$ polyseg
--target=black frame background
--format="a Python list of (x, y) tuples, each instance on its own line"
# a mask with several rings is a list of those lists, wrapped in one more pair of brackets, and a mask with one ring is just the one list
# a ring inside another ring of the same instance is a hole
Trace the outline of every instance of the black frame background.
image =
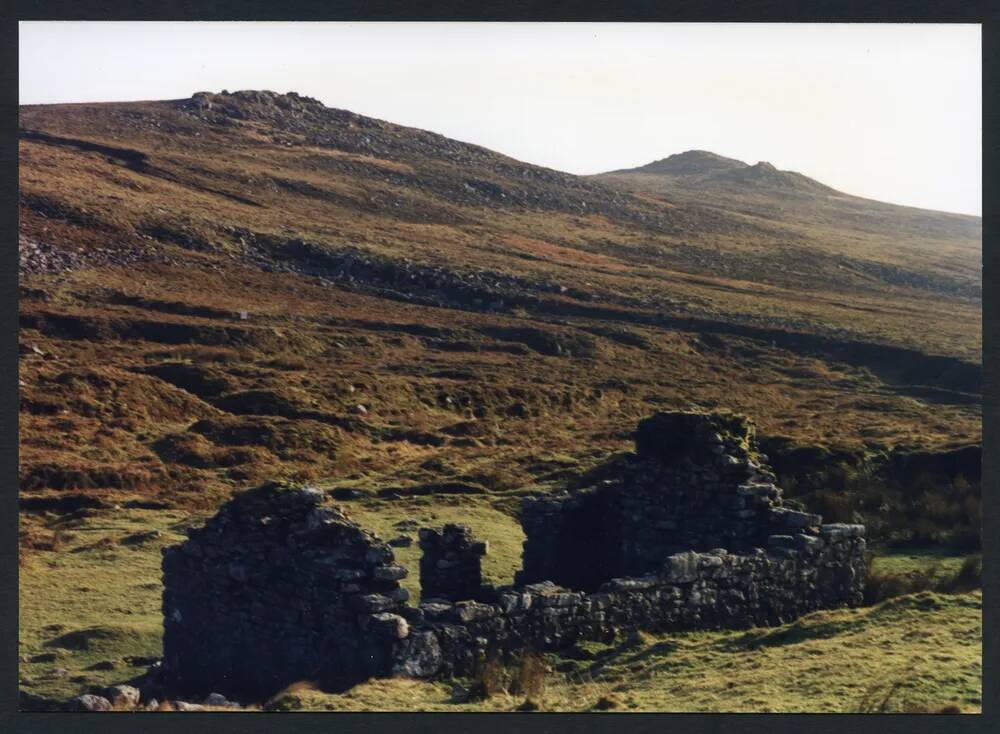
[[(997, 671), (1000, 521), (1000, 450), (997, 415), (1000, 392), (997, 351), (1000, 323), (998, 223), (998, 161), (1000, 154), (998, 102), (998, 57), (1000, 6), (989, 0), (881, 0), (877, 1), (683, 0), (676, 2), (621, 0), (612, 4), (591, 0), (542, 2), (538, 0), (431, 1), (420, 3), (300, 0), (25, 0), (12, 7), (0, 8), (0, 190), (0, 398), (0, 548), (0, 731), (31, 732), (175, 732), (182, 727), (187, 732), (337, 732), (343, 734), (383, 731), (406, 732), (650, 732), (766, 732), (895, 733), (1000, 731), (1000, 678)], [(983, 36), (983, 140), (984, 308), (983, 481), (984, 623), (983, 714), (979, 716), (766, 714), (478, 714), (306, 713), (286, 714), (194, 713), (160, 716), (17, 713), (18, 644), (17, 479), (18, 386), (17, 381), (17, 188), (18, 20), (362, 20), (435, 21), (800, 22), (981, 23)]]

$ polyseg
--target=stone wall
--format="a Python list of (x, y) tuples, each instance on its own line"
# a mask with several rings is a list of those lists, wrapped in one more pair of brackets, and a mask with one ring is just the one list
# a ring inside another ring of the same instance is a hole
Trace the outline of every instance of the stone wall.
[(526, 501), (521, 511), (526, 537), (520, 583), (551, 580), (572, 588), (592, 590), (613, 577), (639, 575), (656, 571), (666, 556), (687, 550), (705, 551), (720, 548), (736, 553), (766, 546), (769, 534), (818, 527), (820, 517), (782, 508), (781, 493), (756, 444), (754, 426), (745, 417), (722, 414), (660, 413), (640, 422), (636, 435), (637, 453), (616, 467), (618, 477), (582, 490)]
[(407, 571), (395, 564), (391, 548), (351, 521), (319, 491), (269, 484), (236, 497), (183, 544), (164, 550), (164, 682), (168, 690), (186, 694), (213, 691), (247, 699), (264, 697), (297, 680), (314, 680), (327, 687), (343, 687), (369, 676), (402, 675), (422, 677), (471, 674), (482, 660), (526, 650), (555, 650), (581, 640), (609, 640), (636, 630), (663, 631), (779, 624), (816, 609), (860, 604), (864, 581), (864, 527), (856, 525), (822, 525), (820, 517), (783, 508), (779, 489), (756, 445), (752, 423), (741, 416), (696, 413), (660, 413), (639, 424), (636, 453), (606, 468), (615, 477), (560, 495), (526, 500), (521, 513), (526, 536), (522, 568), (510, 587), (483, 586), (480, 562), (488, 548), (460, 524), (420, 531), (422, 603), (412, 607), (398, 583)]
[(484, 541), (476, 541), (469, 526), (458, 524), (447, 524), (439, 531), (432, 528), (424, 528), (419, 531), (419, 543), (422, 553), (420, 564), (420, 585), (423, 598), (437, 598), (449, 600), (477, 599), (482, 593), (481, 559), (488, 551), (488, 544)]
[(393, 674), (422, 677), (471, 674), (483, 659), (508, 656), (523, 650), (557, 650), (581, 640), (608, 641), (637, 629), (660, 632), (696, 629), (736, 628), (780, 624), (817, 609), (860, 604), (864, 572), (862, 526), (852, 525), (823, 525), (817, 533), (773, 536), (770, 549), (759, 549), (747, 554), (733, 554), (721, 549), (703, 553), (691, 551), (666, 557), (657, 572), (637, 577), (612, 579), (592, 593), (570, 590), (548, 582), (496, 589), (493, 602), (462, 601), (455, 603), (432, 602), (419, 605), (422, 618), (394, 648)]
[(173, 695), (215, 692), (246, 699), (264, 697), (297, 680), (317, 680), (331, 687), (345, 686), (386, 669), (394, 640), (406, 633), (406, 621), (395, 613), (404, 607), (408, 595), (398, 582), (407, 570), (394, 564), (391, 548), (357, 526), (335, 507), (321, 507), (325, 497), (321, 492), (270, 483), (234, 498), (202, 527), (190, 531), (186, 543), (163, 549), (164, 685)]

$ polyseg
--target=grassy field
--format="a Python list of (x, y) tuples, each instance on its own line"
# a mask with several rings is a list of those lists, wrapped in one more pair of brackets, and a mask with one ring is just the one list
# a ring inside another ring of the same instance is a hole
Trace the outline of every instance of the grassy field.
[[(89, 686), (118, 683), (143, 673), (150, 661), (131, 662), (128, 658), (158, 658), (161, 653), (162, 618), (160, 610), (160, 547), (183, 538), (173, 529), (184, 519), (181, 514), (142, 510), (120, 510), (113, 513), (58, 522), (56, 527), (42, 528), (36, 518), (24, 517), (21, 530), (38, 536), (58, 537), (56, 549), (23, 553), (19, 574), (19, 646), (22, 688), (47, 696), (64, 698), (86, 692)], [(129, 535), (159, 531), (160, 537), (131, 541)]]
[(928, 548), (914, 548), (894, 551), (884, 554), (877, 554), (874, 559), (873, 568), (881, 573), (904, 575), (919, 573), (923, 574), (928, 573), (934, 577), (943, 578), (954, 574), (961, 567), (964, 557), (944, 548), (932, 547)]
[[(618, 645), (583, 644), (563, 656), (546, 655), (535, 703), (549, 711), (783, 711), (936, 710), (953, 704), (968, 713), (981, 709), (981, 593), (949, 595), (921, 592), (860, 609), (818, 612), (781, 627), (740, 632), (703, 632), (641, 637)], [(151, 658), (160, 655), (160, 547), (179, 540), (190, 519), (183, 512), (124, 508), (67, 519), (26, 516), (23, 530), (37, 544), (56, 542), (57, 550), (36, 549), (25, 556), (20, 569), (20, 625), (21, 688), (40, 695), (65, 698), (97, 686), (126, 681), (142, 673)], [(469, 700), (470, 681), (429, 682), (391, 679), (367, 681), (342, 694), (320, 693), (305, 682), (261, 705), (281, 710), (503, 711), (521, 707), (526, 696), (499, 691), (484, 700)], [(520, 532), (511, 518), (478, 499), (439, 505), (418, 497), (398, 505), (368, 501), (346, 503), (352, 516), (390, 538), (401, 533), (393, 527), (401, 520), (466, 521), (491, 542), (485, 572), (494, 581), (508, 581), (520, 557)], [(930, 562), (952, 570), (962, 563), (961, 557), (912, 552), (881, 555), (876, 563), (900, 573), (924, 570)], [(412, 570), (406, 585), (414, 592), (418, 576), (416, 549), (397, 548), (398, 559)]]

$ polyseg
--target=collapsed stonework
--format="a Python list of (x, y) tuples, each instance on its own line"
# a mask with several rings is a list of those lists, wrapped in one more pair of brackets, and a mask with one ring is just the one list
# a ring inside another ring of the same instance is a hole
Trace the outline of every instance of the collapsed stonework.
[(861, 525), (821, 524), (821, 517), (784, 508), (774, 477), (757, 448), (753, 424), (745, 417), (714, 413), (659, 413), (638, 424), (635, 453), (608, 467), (615, 477), (572, 492), (524, 500), (521, 519), (526, 535), (522, 567), (511, 586), (483, 585), (479, 563), (488, 548), (460, 524), (420, 530), (422, 603), (413, 607), (399, 584), (407, 570), (395, 564), (391, 548), (353, 522), (320, 491), (269, 484), (236, 497), (184, 543), (164, 550), (164, 685), (184, 694), (216, 691), (235, 697), (262, 698), (297, 680), (314, 680), (325, 686), (342, 687), (374, 675), (428, 677), (471, 674), (486, 658), (511, 656), (525, 650), (557, 650), (581, 640), (609, 641), (633, 630), (663, 631), (779, 624), (816, 609), (860, 604), (864, 581), (864, 529)]

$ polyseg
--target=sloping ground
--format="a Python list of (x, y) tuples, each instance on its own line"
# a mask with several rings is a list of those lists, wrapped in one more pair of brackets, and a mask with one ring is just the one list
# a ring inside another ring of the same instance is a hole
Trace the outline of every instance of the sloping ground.
[(50, 514), (48, 523), (35, 515), (22, 515), (19, 581), (19, 625), (20, 685), (26, 691), (63, 700), (88, 692), (89, 687), (122, 682), (141, 675), (162, 653), (160, 548), (182, 540), (184, 514), (125, 507), (111, 512), (81, 508), (59, 519)]
[(612, 187), (678, 206), (701, 205), (735, 214), (744, 214), (753, 225), (782, 227), (792, 239), (791, 250), (800, 249), (794, 238), (802, 238), (824, 262), (816, 267), (840, 270), (840, 276), (831, 276), (832, 281), (844, 278), (926, 290), (936, 294), (976, 300), (981, 299), (981, 218), (881, 203), (845, 194), (793, 171), (780, 171), (766, 161), (751, 165), (704, 151), (689, 151), (633, 169), (615, 171), (591, 177)]
[[(541, 710), (571, 712), (812, 713), (863, 713), (936, 712), (943, 709), (972, 713), (981, 711), (981, 594), (948, 596), (924, 593), (893, 599), (871, 608), (815, 613), (789, 625), (740, 633), (703, 633), (644, 638), (635, 644), (582, 647), (574, 656), (589, 658), (583, 661), (549, 657), (533, 701)], [(463, 686), (408, 680), (372, 680), (342, 694), (326, 694), (305, 686), (277, 697), (266, 707), (278, 710), (343, 711), (522, 711), (526, 696), (501, 692), (483, 701), (464, 701)]]
[[(867, 213), (864, 221), (835, 210), (836, 228), (805, 228), (790, 189), (747, 181), (735, 185), (741, 194), (772, 206), (771, 217), (744, 212), (739, 200), (714, 204), (710, 191), (670, 201), (630, 194), (591, 180), (521, 163), (478, 147), (329, 108), (299, 97), (245, 93), (172, 102), (24, 107), (20, 113), (22, 234), (31, 242), (71, 251), (87, 262), (125, 264), (166, 261), (229, 268), (235, 262), (303, 270), (301, 240), (337, 260), (327, 278), (372, 283), (372, 268), (342, 263), (345, 254), (391, 261), (403, 280), (434, 278), (437, 291), (459, 282), (478, 287), (486, 304), (517, 290), (522, 297), (577, 301), (777, 327), (869, 342), (900, 344), (978, 361), (978, 305), (964, 291), (981, 281), (977, 219), (952, 228), (953, 216), (851, 200)], [(927, 297), (949, 277), (957, 289), (951, 298)], [(934, 324), (932, 329), (913, 330), (913, 323)], [(815, 216), (816, 197), (806, 201)]]
[[(22, 684), (39, 693), (58, 696), (138, 674), (159, 645), (159, 548), (197, 515), (212, 511), (232, 492), (274, 477), (334, 486), (365, 521), (389, 538), (410, 533), (405, 523), (466, 520), (493, 543), (486, 574), (501, 581), (520, 563), (516, 509), (522, 495), (560, 486), (630, 445), (637, 420), (660, 408), (727, 408), (752, 415), (763, 433), (817, 456), (880, 456), (900, 446), (933, 458), (941, 449), (981, 443), (978, 224), (927, 211), (910, 215), (863, 200), (817, 208), (814, 186), (799, 199), (768, 184), (775, 171), (722, 188), (634, 190), (516, 162), (491, 151), (285, 95), (245, 93), (162, 102), (20, 108), (20, 423)], [(914, 700), (976, 708), (968, 656), (978, 623), (955, 596), (884, 624), (870, 610), (858, 650), (886, 633), (887, 649), (928, 657), (947, 677), (920, 682)], [(685, 706), (656, 668), (644, 683), (629, 652), (613, 654), (597, 687), (551, 683), (552, 705), (585, 707), (613, 692), (620, 710), (632, 705), (611, 688), (628, 683), (637, 709)], [(315, 706), (513, 707), (519, 700), (455, 705), (448, 688), (396, 681), (376, 683)], [(760, 651), (730, 649), (711, 635), (678, 643), (697, 672), (710, 654), (753, 680)], [(806, 693), (725, 699), (722, 681), (708, 678), (698, 706), (807, 707)], [(825, 641), (817, 638), (814, 670), (803, 660), (791, 687), (847, 673)], [(852, 707), (865, 682), (856, 682), (822, 705)], [(955, 629), (957, 654), (922, 636)], [(869, 681), (891, 681), (890, 659), (879, 657)], [(891, 637), (912, 616), (915, 631), (913, 638)], [(397, 549), (407, 564), (417, 558), (413, 545)], [(673, 665), (660, 647), (646, 657)], [(162, 536), (125, 540), (152, 528)]]
[[(764, 218), (700, 201), (666, 202), (516, 161), (475, 146), (327, 107), (302, 97), (252, 92), (165, 102), (23, 107), (21, 122), (21, 487), (25, 491), (143, 492), (185, 507), (213, 507), (230, 489), (275, 476), (393, 486), (465, 483), (491, 491), (544, 481), (555, 470), (538, 456), (564, 455), (585, 463), (626, 447), (635, 420), (659, 407), (726, 407), (751, 414), (767, 434), (873, 454), (898, 446), (929, 448), (980, 442), (979, 300), (880, 271), (884, 240), (842, 222), (840, 236), (852, 232), (854, 266), (843, 268), (824, 231), (813, 237), (790, 218)], [(951, 265), (973, 280), (972, 239), (959, 233), (932, 242), (905, 234), (897, 245), (917, 254), (899, 264), (932, 279), (944, 276), (927, 254), (936, 247), (964, 252)]]
[[(614, 645), (588, 644), (543, 660), (547, 672), (536, 674), (532, 697), (547, 711), (683, 711), (783, 711), (938, 710), (951, 704), (968, 713), (981, 709), (982, 594), (944, 595), (924, 592), (860, 609), (819, 612), (782, 627), (735, 632), (707, 632), (650, 637)], [(20, 681), (22, 690), (41, 696), (61, 699), (140, 676), (161, 651), (159, 548), (179, 541), (191, 519), (186, 512), (122, 506), (117, 509), (81, 508), (68, 515), (33, 513), (24, 517), (20, 577)], [(368, 681), (342, 694), (322, 693), (304, 684), (270, 702), (269, 707), (281, 710), (505, 711), (521, 707), (526, 693), (500, 690), (486, 700), (469, 700), (470, 680), (440, 683), (396, 679)], [(500, 580), (519, 563), (517, 523), (479, 497), (464, 497), (451, 504), (416, 498), (405, 502), (352, 502), (351, 515), (391, 538), (395, 533), (415, 535), (402, 520), (444, 523), (463, 516), (492, 544), (487, 574)], [(941, 563), (954, 568), (960, 559), (909, 554), (879, 559), (886, 568), (915, 569)], [(397, 547), (401, 562), (417, 577), (417, 556)], [(512, 674), (503, 670), (494, 677), (502, 683)]]
[[(306, 480), (353, 479), (371, 486), (469, 480), (490, 489), (534, 483), (552, 472), (538, 457), (554, 453), (584, 459), (625, 449), (636, 421), (658, 407), (723, 407), (749, 413), (767, 434), (789, 436), (800, 442), (878, 451), (902, 444), (932, 448), (956, 442), (979, 442), (978, 376), (967, 377), (959, 362), (900, 355), (776, 341), (756, 332), (610, 321), (593, 317), (487, 313), (422, 305), (328, 286), (314, 279), (231, 266), (224, 276), (196, 267), (162, 266), (150, 271), (95, 269), (34, 278), (21, 304), (21, 487), (26, 492), (78, 490), (109, 492), (138, 491), (190, 506), (212, 505), (229, 489), (278, 475)], [(936, 391), (907, 394), (908, 386), (935, 384)]]

